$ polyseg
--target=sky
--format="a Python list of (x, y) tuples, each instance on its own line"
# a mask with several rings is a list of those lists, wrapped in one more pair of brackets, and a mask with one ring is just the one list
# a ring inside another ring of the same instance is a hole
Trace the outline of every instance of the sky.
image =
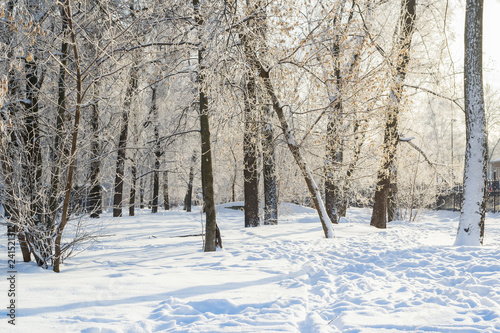
[(484, 0), (483, 35), (483, 50), (484, 52), (483, 59), (485, 70), (485, 83), (489, 83), (497, 88), (500, 88), (500, 25), (499, 15), (500, 13), (500, 0)]
[[(500, 11), (500, 0), (484, 0), (483, 25), (483, 57), (484, 79), (484, 84), (489, 84), (500, 90), (500, 21), (499, 17)], [(465, 1), (460, 1), (460, 9), (456, 11), (455, 17), (453, 19), (454, 22), (452, 26), (453, 32), (457, 35), (454, 42), (457, 56), (456, 63), (457, 67), (463, 67), (463, 41), (465, 14)]]

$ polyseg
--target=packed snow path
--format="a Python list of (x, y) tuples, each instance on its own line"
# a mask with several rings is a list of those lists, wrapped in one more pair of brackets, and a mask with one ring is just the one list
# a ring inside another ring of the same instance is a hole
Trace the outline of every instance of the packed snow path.
[[(171, 211), (152, 215), (145, 211), (135, 218), (103, 219), (109, 235), (77, 257), (67, 261), (59, 274), (41, 269), (32, 264), (18, 264), (18, 315), (15, 330), (2, 319), (0, 330), (16, 332), (117, 332), (284, 332), (500, 332), (500, 215), (490, 215), (487, 220), (485, 247), (453, 247), (459, 213), (441, 212), (426, 213), (418, 222), (392, 222), (385, 231), (369, 227), (369, 210), (350, 209), (348, 218), (335, 227), (336, 239), (325, 239), (315, 211), (292, 205), (285, 205), (279, 226), (243, 229), (243, 213), (220, 206), (218, 210), (218, 223), (222, 232), (224, 250), (211, 253), (202, 253), (202, 240), (200, 236), (182, 237), (177, 236), (200, 234), (201, 230), (200, 212)], [(4, 234), (1, 249), (6, 254), (6, 238)]]

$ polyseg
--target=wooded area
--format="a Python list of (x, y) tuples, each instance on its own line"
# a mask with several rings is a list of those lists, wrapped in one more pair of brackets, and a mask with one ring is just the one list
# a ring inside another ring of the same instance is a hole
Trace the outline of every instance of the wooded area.
[[(447, 1), (388, 0), (284, 1), (245, 0), (206, 1), (108, 0), (57, 1), (9, 0), (1, 6), (0, 111), (0, 197), (10, 228), (16, 231), (25, 261), (35, 260), (38, 265), (60, 271), (60, 263), (79, 244), (99, 236), (85, 227), (82, 216), (100, 218), (103, 211), (111, 211), (118, 224), (124, 208), (133, 217), (137, 208), (150, 208), (152, 213), (179, 205), (189, 212), (192, 205), (203, 205), (205, 214), (205, 251), (215, 251), (223, 235), (216, 222), (216, 204), (242, 201), (245, 214), (244, 228), (278, 224), (279, 202), (292, 202), (316, 208), (326, 238), (334, 238), (334, 225), (346, 216), (347, 206), (373, 207), (371, 225), (385, 229), (389, 221), (414, 219), (420, 209), (436, 207), (438, 198), (462, 184), (461, 176), (465, 167), (460, 243), (482, 244), (489, 141), (498, 140), (496, 95), (488, 86), (483, 92), (481, 52), (482, 0), (467, 0), (464, 71), (451, 59), (449, 26), (454, 9)], [(77, 224), (76, 235), (63, 234), (67, 223)]]

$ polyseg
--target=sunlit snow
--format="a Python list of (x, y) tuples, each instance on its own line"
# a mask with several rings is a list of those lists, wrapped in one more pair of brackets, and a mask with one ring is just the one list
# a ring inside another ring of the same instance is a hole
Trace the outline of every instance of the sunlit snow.
[[(427, 212), (416, 222), (393, 222), (388, 224), (388, 229), (380, 230), (369, 226), (370, 210), (350, 209), (347, 218), (335, 227), (335, 239), (325, 239), (315, 210), (288, 204), (281, 207), (279, 225), (244, 229), (243, 211), (225, 208), (235, 203), (218, 207), (217, 221), (222, 233), (224, 249), (210, 254), (202, 252), (201, 219), (199, 209), (189, 213), (177, 210), (152, 214), (145, 210), (134, 217), (112, 218), (108, 215), (98, 221), (106, 225), (105, 236), (88, 250), (64, 263), (59, 274), (39, 268), (33, 263), (22, 263), (18, 249), (17, 268), (18, 311), (15, 328), (7, 323), (4, 306), (0, 327), (1, 332), (399, 332), (500, 332), (500, 214), (487, 215), (485, 245), (481, 247), (454, 247), (459, 212)], [(7, 281), (3, 277), (0, 287), (3, 303), (7, 304)], [(7, 238), (3, 233), (0, 243), (0, 251), (6, 259)]]

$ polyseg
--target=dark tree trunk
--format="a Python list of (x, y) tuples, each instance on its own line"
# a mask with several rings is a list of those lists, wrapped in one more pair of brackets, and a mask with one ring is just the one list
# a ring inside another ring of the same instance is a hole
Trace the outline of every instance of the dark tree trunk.
[(26, 70), (26, 98), (28, 102), (26, 105), (26, 110), (25, 127), (26, 131), (25, 142), (28, 159), (26, 169), (28, 173), (29, 184), (33, 217), (37, 223), (41, 222), (42, 204), (39, 190), (42, 173), (42, 165), (40, 145), (38, 121), (38, 113), (39, 107), (38, 103), (39, 83), (37, 72), (36, 58), (34, 61), (27, 61), (25, 66)]
[[(0, 144), (2, 151), (0, 158), (3, 174), (3, 178), (7, 191), (7, 197), (4, 202), (5, 206), (6, 214), (12, 224), (10, 230), (14, 229), (14, 231), (17, 235), (22, 253), (24, 262), (31, 262), (31, 256), (25, 233), (24, 224), (20, 215), (19, 209), (20, 205), (16, 194), (15, 185), (12, 178), (14, 171), (11, 162), (19, 152), (19, 142), (18, 142), (15, 129), (10, 126), (5, 129), (6, 139), (8, 136), (11, 140), (0, 139)], [(19, 98), (19, 80), (13, 65), (8, 72), (8, 96), (11, 102), (7, 107), (8, 115), (2, 115), (3, 120), (7, 120), (10, 116), (13, 120), (22, 110), (19, 103), (11, 103)], [(7, 45), (14, 45), (14, 31), (5, 24), (0, 34), (3, 42)], [(15, 1), (8, 1), (5, 6), (6, 10), (6, 17), (13, 17), (13, 13), (15, 6)], [(7, 53), (7, 59), (14, 59), (14, 53), (11, 47)]]
[(122, 217), (123, 186), (125, 169), (126, 149), (128, 132), (129, 114), (133, 98), (136, 93), (138, 85), (138, 68), (134, 65), (131, 69), (127, 90), (123, 107), (120, 134), (117, 153), (114, 188), (113, 211), (113, 217)]
[(159, 186), (159, 170), (158, 172), (160, 165), (159, 159), (160, 158), (155, 155), (155, 163), (154, 167), (155, 169), (153, 173), (153, 194), (151, 210), (152, 213), (157, 213), (158, 211), (158, 206)]
[(144, 177), (141, 177), (140, 186), (140, 191), (139, 189), (140, 197), (140, 209), (144, 209)]
[(68, 21), (63, 8), (61, 8), (62, 26), (62, 35), (63, 41), (61, 45), (61, 55), (58, 82), (58, 98), (57, 115), (55, 137), (53, 151), (53, 159), (54, 165), (52, 169), (51, 188), (49, 203), (49, 208), (51, 216), (51, 221), (49, 221), (49, 229), (53, 229), (55, 227), (57, 214), (57, 209), (60, 193), (59, 189), (61, 180), (61, 167), (68, 156), (68, 152), (66, 147), (63, 143), (64, 139), (64, 126), (67, 112), (66, 105), (66, 73), (69, 54), (69, 44), (67, 39), (69, 34), (68, 25)]
[(263, 138), (262, 142), (263, 148), (263, 172), (264, 194), (264, 225), (274, 225), (278, 224), (278, 193), (275, 160), (274, 137), (273, 126), (271, 122), (271, 112), (270, 108), (265, 108), (266, 121), (262, 133)]
[(135, 216), (135, 203), (136, 193), (137, 169), (135, 160), (132, 160), (131, 173), (131, 183), (130, 187), (129, 206), (129, 216)]
[[(17, 235), (23, 258), (23, 262), (31, 262), (31, 257), (30, 250), (28, 245), (24, 231), (20, 229), (19, 218), (19, 213), (16, 208), (15, 199), (13, 188), (12, 179), (12, 169), (7, 158), (7, 154), (0, 154), (0, 159), (3, 173), (4, 181), (5, 185), (7, 189), (7, 197), (5, 202), (3, 202), (5, 210), (5, 217), (8, 217), (10, 222), (8, 222), (8, 232), (13, 232)], [(8, 153), (7, 147), (2, 147), (2, 152)], [(0, 141), (0, 145), (6, 144), (4, 140)]]
[(193, 189), (194, 171), (194, 167), (193, 163), (195, 163), (196, 159), (195, 155), (193, 155), (192, 159), (192, 163), (190, 167), (190, 168), (187, 191), (185, 196), (184, 203), (184, 208), (187, 212), (191, 212), (192, 208), (192, 195)]
[(386, 228), (389, 190), (391, 183), (391, 173), (396, 154), (398, 139), (398, 122), (399, 112), (403, 91), (403, 85), (407, 70), (407, 66), (410, 60), (411, 41), (414, 30), (416, 16), (416, 0), (402, 0), (402, 11), (399, 23), (399, 36), (397, 48), (398, 52), (395, 72), (389, 98), (389, 104), (386, 109), (386, 119), (383, 148), (383, 163), (377, 174), (377, 185), (374, 198), (374, 203), (371, 220), (370, 224), (378, 228)]
[(247, 79), (245, 93), (245, 128), (243, 140), (244, 160), (244, 205), (245, 227), (256, 227), (260, 225), (259, 217), (258, 178), (257, 153), (258, 131), (257, 120), (258, 122), (257, 111), (257, 104), (255, 78), (248, 74)]
[(62, 210), (61, 221), (56, 230), (55, 245), (53, 271), (58, 273), (60, 270), (60, 264), (62, 252), (61, 246), (62, 234), (67, 223), (68, 219), (68, 212), (73, 182), (74, 171), (76, 163), (76, 155), (77, 143), (81, 111), (81, 106), (83, 101), (82, 76), (75, 32), (74, 31), (72, 22), (71, 5), (69, 0), (65, 0), (61, 5), (64, 9), (65, 14), (68, 20), (68, 24), (71, 36), (71, 43), (74, 52), (76, 91), (76, 104), (72, 134), (71, 145), (69, 157), (70, 161), (67, 175), (64, 200)]
[(90, 176), (90, 187), (89, 202), (90, 218), (99, 218), (102, 211), (102, 199), (100, 177), (99, 179), (100, 173), (99, 128), (99, 106), (98, 102), (99, 96), (99, 84), (97, 81), (96, 83), (94, 99), (96, 101), (92, 106), (91, 118), (90, 122), (91, 126), (91, 149)]
[[(244, 104), (245, 128), (243, 140), (244, 166), (244, 203), (245, 227), (256, 227), (260, 225), (259, 212), (259, 177), (257, 160), (258, 154), (258, 145), (260, 133), (259, 123), (260, 111), (257, 82), (258, 74), (255, 66), (247, 66), (245, 79), (244, 100)], [(249, 64), (251, 64), (250, 60), (254, 55), (250, 53), (253, 52), (251, 45), (257, 44), (265, 50), (265, 31), (266, 27), (265, 22), (266, 17), (265, 10), (259, 10), (262, 4), (260, 0), (246, 0), (247, 12), (253, 14), (246, 22), (247, 34), (244, 35), (245, 55)]]
[(209, 119), (207, 111), (206, 99), (203, 92), (200, 92), (200, 103), (205, 106), (199, 108), (204, 112), (200, 114), (201, 136), (202, 144), (201, 150), (202, 154), (201, 159), (201, 165), (202, 181), (204, 208), (206, 216), (206, 227), (205, 248), (205, 252), (210, 251), (215, 251), (216, 247), (216, 231), (218, 228), (216, 222), (216, 217), (213, 184), (213, 177), (211, 153), (210, 142), (210, 138)]
[(234, 166), (233, 171), (231, 190), (232, 195), (231, 197), (231, 201), (234, 202), (236, 201), (236, 182), (238, 174), (238, 161), (234, 152), (233, 148), (230, 145), (230, 150), (233, 157)]
[(31, 251), (38, 265), (47, 267), (52, 257), (52, 252), (53, 238), (51, 237), (52, 231), (43, 224), (45, 219), (44, 208), (44, 197), (41, 186), (42, 168), (42, 160), (40, 144), (38, 117), (39, 106), (38, 103), (38, 96), (41, 83), (38, 77), (38, 70), (36, 57), (31, 61), (26, 61), (25, 65), (26, 75), (26, 104), (25, 131), (23, 139), (26, 152), (25, 179), (25, 184), (30, 204), (29, 224), (35, 226), (30, 232), (26, 234), (26, 240), (31, 247)]
[(168, 171), (164, 171), (163, 176), (163, 190), (164, 208), (166, 210), (170, 210), (169, 192), (168, 183)]
[[(215, 251), (217, 244), (216, 239), (220, 237), (220, 232), (217, 238), (217, 229), (213, 182), (212, 159), (211, 152), (210, 131), (208, 109), (208, 101), (203, 89), (204, 81), (204, 72), (203, 59), (204, 49), (201, 44), (198, 48), (198, 58), (199, 70), (198, 74), (199, 94), (199, 104), (201, 147), (201, 172), (204, 207), (206, 213), (205, 244), (204, 252)], [(200, 4), (199, 0), (193, 0), (193, 4), (196, 24), (199, 30), (204, 26), (204, 21), (200, 11)]]
[(156, 102), (157, 96), (157, 87), (153, 85), (152, 91), (151, 112), (153, 119), (154, 125), (153, 123), (154, 129), (155, 142), (154, 155), (155, 157), (153, 175), (153, 188), (152, 209), (152, 213), (157, 213), (158, 209), (159, 185), (160, 159), (162, 155), (160, 144), (159, 131), (159, 126), (158, 111)]

